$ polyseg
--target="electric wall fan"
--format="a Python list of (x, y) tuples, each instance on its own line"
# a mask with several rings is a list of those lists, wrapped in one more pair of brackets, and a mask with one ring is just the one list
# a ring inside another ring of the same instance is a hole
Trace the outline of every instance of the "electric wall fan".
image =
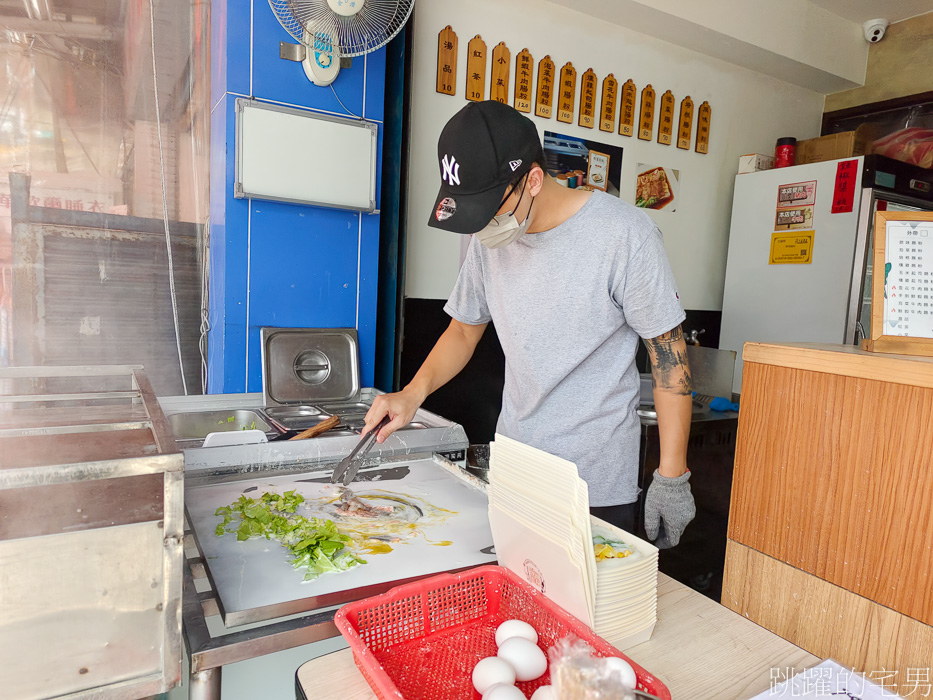
[(325, 86), (333, 82), (339, 72), (342, 59), (347, 59), (377, 50), (395, 37), (407, 21), (413, 9), (414, 0), (268, 0), (271, 8), (284, 28), (299, 44), (281, 43), (280, 54), (282, 58), (302, 62), (307, 76), (314, 84)]

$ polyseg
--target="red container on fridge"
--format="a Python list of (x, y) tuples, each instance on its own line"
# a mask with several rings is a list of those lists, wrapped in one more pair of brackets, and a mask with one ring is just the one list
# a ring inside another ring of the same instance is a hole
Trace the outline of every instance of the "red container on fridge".
[[(523, 619), (535, 627), (539, 636), (539, 646), (544, 651), (566, 635), (572, 634), (588, 643), (600, 657), (616, 656), (627, 660), (636, 672), (638, 688), (663, 700), (671, 700), (670, 693), (664, 684), (596, 634), (588, 627), (505, 567), (481, 566), (456, 574), (443, 574), (397, 587), (384, 594), (345, 605), (336, 612), (335, 624), (348, 642), (357, 665), (377, 697), (383, 700), (423, 700), (480, 699), (471, 682), (471, 671), (479, 660), (496, 652), (495, 629), (507, 619)], [(528, 698), (537, 687), (550, 683), (546, 673), (540, 679), (515, 684)]]
[(777, 139), (775, 150), (775, 168), (787, 167), (795, 165), (796, 159), (797, 139), (792, 137), (786, 137)]

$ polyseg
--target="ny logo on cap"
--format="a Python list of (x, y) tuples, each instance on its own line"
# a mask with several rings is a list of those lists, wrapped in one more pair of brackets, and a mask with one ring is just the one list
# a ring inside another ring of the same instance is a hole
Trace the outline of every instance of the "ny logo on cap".
[(442, 176), (442, 180), (446, 181), (450, 185), (460, 185), (459, 170), (459, 165), (454, 157), (450, 157), (446, 154), (442, 160), (443, 173)]

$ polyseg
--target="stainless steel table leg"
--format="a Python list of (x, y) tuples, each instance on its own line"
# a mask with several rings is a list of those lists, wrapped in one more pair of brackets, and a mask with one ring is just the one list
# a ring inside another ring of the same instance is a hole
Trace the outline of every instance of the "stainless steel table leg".
[(189, 675), (189, 700), (220, 700), (221, 696), (221, 679), (222, 675), (220, 666)]

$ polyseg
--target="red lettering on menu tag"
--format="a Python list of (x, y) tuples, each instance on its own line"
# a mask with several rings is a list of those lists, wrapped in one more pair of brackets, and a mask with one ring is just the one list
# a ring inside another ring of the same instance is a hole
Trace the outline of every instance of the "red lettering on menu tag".
[(853, 211), (856, 180), (858, 171), (858, 160), (849, 160), (838, 163), (831, 211), (833, 213), (847, 213)]

